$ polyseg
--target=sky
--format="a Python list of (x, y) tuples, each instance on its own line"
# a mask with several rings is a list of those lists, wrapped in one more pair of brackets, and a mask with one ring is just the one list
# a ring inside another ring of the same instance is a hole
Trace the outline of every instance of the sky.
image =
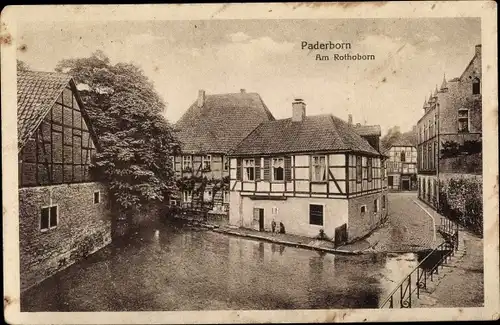
[[(32, 70), (53, 71), (60, 59), (86, 57), (96, 50), (102, 50), (113, 62), (131, 62), (141, 67), (154, 84), (157, 91), (167, 104), (165, 117), (174, 124), (196, 99), (200, 88), (210, 94), (238, 92), (242, 89), (258, 93), (276, 118), (289, 118), (294, 97), (304, 99), (307, 105), (307, 115), (332, 114), (346, 120), (349, 114), (353, 115), (354, 123), (379, 124), (384, 134), (392, 126), (399, 125), (403, 132), (411, 129), (422, 115), (424, 100), (437, 85), (441, 85), (444, 74), (448, 80), (461, 74), (474, 55), (474, 46), (480, 43), (480, 18), (420, 18), (416, 19), (357, 19), (259, 20), (124, 21), (46, 22), (27, 23), (19, 26), (19, 44), (25, 44), (27, 51), (18, 51), (18, 58), (28, 64)], [(336, 54), (375, 54), (375, 60), (359, 61), (318, 61), (315, 54), (330, 55)], [(303, 41), (310, 43), (331, 41), (351, 44), (351, 50), (309, 50), (300, 48)]]

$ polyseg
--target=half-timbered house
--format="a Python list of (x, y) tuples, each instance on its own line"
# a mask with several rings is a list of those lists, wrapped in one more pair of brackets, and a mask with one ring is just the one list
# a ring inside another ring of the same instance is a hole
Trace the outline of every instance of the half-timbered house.
[(48, 277), (82, 257), (90, 254), (111, 242), (111, 224), (107, 202), (108, 196), (106, 186), (95, 180), (90, 165), (98, 147), (97, 140), (72, 78), (64, 74), (26, 71), (18, 72), (17, 95), (18, 116), (19, 222), (21, 290), (24, 290)]
[(248, 93), (242, 88), (239, 93), (219, 94), (213, 94), (207, 95), (204, 90), (200, 90), (197, 99), (175, 125), (175, 133), (180, 143), (181, 154), (173, 158), (174, 167), (176, 178), (181, 181), (179, 185), (180, 192), (171, 199), (171, 203), (185, 207), (198, 206), (202, 203), (218, 212), (227, 214), (227, 209), (229, 202), (229, 161), (226, 154), (255, 128), (262, 122), (275, 119), (258, 93)]
[(266, 232), (271, 229), (272, 219), (278, 224), (282, 223), (286, 233), (315, 237), (321, 232), (338, 243), (356, 239), (366, 234), (375, 227), (387, 214), (387, 200), (382, 160), (383, 156), (356, 132), (355, 128), (344, 121), (331, 115), (306, 116), (306, 104), (298, 98), (292, 105), (292, 118), (263, 122), (231, 152), (230, 189), (230, 224)]

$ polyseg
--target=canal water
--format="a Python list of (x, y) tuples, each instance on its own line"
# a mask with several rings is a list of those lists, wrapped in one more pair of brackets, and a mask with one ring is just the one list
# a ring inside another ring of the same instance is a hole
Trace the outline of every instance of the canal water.
[(374, 254), (353, 256), (329, 254), (226, 235), (204, 230), (195, 230), (180, 224), (161, 225), (139, 230), (128, 237), (120, 238), (85, 260), (73, 265), (25, 292), (21, 298), (21, 311), (161, 311), (184, 310), (300, 309), (356, 308), (376, 308), (401, 279), (418, 263), (415, 254)]

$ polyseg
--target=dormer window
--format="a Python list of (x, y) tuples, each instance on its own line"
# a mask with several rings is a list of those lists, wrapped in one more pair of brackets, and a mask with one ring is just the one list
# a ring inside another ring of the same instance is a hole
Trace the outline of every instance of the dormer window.
[(472, 94), (480, 94), (480, 80), (477, 78), (475, 78), (472, 82)]

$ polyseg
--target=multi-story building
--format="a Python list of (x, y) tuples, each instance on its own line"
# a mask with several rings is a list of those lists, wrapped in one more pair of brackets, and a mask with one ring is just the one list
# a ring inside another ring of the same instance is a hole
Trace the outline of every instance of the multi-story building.
[(434, 207), (438, 207), (439, 199), (439, 182), (457, 174), (481, 174), (481, 145), (482, 123), (481, 86), (481, 45), (476, 45), (474, 55), (460, 77), (449, 80), (443, 79), (440, 89), (436, 88), (429, 98), (424, 101), (424, 114), (417, 123), (418, 139), (417, 151), (418, 155), (418, 179), (419, 197)]
[(99, 148), (96, 136), (72, 78), (64, 74), (24, 71), (18, 71), (17, 82), (17, 103), (19, 158), (19, 228), (21, 291), (25, 290), (89, 254), (108, 244), (111, 240), (111, 220), (109, 208), (107, 187), (96, 180), (90, 167), (95, 153)]
[(171, 203), (177, 205), (198, 207), (202, 205), (210, 207), (219, 212), (226, 212), (229, 201), (229, 161), (226, 154), (261, 123), (275, 119), (258, 93), (248, 93), (242, 88), (239, 93), (219, 94), (213, 94), (207, 95), (204, 90), (200, 90), (197, 99), (175, 125), (175, 133), (180, 142), (181, 155), (174, 157), (173, 161), (175, 173), (181, 191), (171, 199)]
[(353, 240), (366, 234), (378, 224), (387, 214), (387, 200), (382, 159), (382, 155), (357, 133), (354, 127), (348, 123), (331, 115), (306, 116), (306, 104), (299, 98), (292, 103), (292, 118), (263, 122), (239, 144), (230, 154), (230, 224), (262, 231), (270, 230), (272, 221), (283, 224), (287, 233), (315, 237), (322, 231), (328, 238), (334, 238), (337, 243)]
[(386, 163), (387, 178), (389, 190), (400, 191), (406, 191), (417, 190), (418, 186), (417, 181), (417, 150), (415, 146), (411, 144), (411, 142), (405, 139), (400, 139), (391, 145), (391, 146), (383, 153), (389, 157)]

